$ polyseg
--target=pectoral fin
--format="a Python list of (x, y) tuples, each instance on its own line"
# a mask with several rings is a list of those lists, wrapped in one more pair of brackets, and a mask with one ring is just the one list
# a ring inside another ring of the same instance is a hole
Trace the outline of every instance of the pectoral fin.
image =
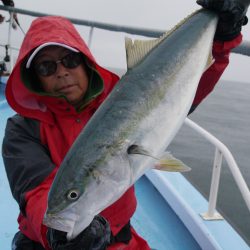
[(181, 161), (172, 156), (169, 152), (165, 152), (161, 157), (156, 157), (154, 156), (141, 146), (133, 144), (127, 150), (128, 154), (137, 154), (147, 156), (156, 159), (157, 161), (154, 168), (160, 170), (172, 172), (184, 172), (189, 171), (192, 169), (186, 165)]
[(157, 159), (159, 158), (156, 158), (153, 156), (145, 149), (141, 146), (133, 144), (134, 145), (132, 145), (127, 149), (127, 153), (130, 154), (136, 154), (148, 156), (153, 158)]

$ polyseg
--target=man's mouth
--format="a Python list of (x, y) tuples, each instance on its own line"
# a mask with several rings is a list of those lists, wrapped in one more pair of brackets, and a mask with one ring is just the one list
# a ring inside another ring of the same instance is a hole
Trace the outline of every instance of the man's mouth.
[(63, 86), (56, 91), (61, 92), (68, 92), (70, 90), (72, 90), (70, 89), (75, 87), (75, 84), (69, 84), (71, 85), (67, 85)]

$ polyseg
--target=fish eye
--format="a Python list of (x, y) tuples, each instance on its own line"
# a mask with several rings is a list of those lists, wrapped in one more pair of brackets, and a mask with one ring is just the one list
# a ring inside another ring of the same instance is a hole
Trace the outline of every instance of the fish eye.
[(71, 201), (76, 201), (79, 197), (79, 191), (75, 189), (71, 190), (67, 193), (67, 199)]

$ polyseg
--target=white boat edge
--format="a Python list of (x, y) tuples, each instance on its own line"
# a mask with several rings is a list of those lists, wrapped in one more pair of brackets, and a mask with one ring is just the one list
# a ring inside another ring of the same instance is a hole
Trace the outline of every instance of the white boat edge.
[(160, 193), (187, 228), (197, 242), (203, 250), (217, 250), (221, 249), (232, 250), (238, 249), (243, 250), (250, 250), (249, 246), (245, 242), (226, 220), (222, 219), (209, 221), (203, 219), (200, 215), (207, 210), (208, 205), (207, 201), (181, 173), (169, 173), (156, 170), (150, 170), (145, 175)]

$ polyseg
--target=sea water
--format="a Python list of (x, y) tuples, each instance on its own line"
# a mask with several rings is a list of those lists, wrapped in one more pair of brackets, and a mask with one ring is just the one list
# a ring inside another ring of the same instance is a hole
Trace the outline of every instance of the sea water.
[[(223, 143), (227, 146), (233, 155), (248, 186), (250, 189), (250, 83), (244, 83), (225, 81), (220, 81), (212, 92), (198, 107), (189, 117), (192, 120), (214, 135)], [(184, 161), (193, 170), (183, 175), (208, 199), (209, 194), (215, 148), (208, 142), (206, 144), (204, 139), (190, 128), (184, 125), (169, 147), (168, 149), (177, 157)], [(250, 213), (233, 178), (229, 168), (224, 159), (221, 171), (221, 175), (217, 205), (217, 209), (241, 235), (250, 246)]]

